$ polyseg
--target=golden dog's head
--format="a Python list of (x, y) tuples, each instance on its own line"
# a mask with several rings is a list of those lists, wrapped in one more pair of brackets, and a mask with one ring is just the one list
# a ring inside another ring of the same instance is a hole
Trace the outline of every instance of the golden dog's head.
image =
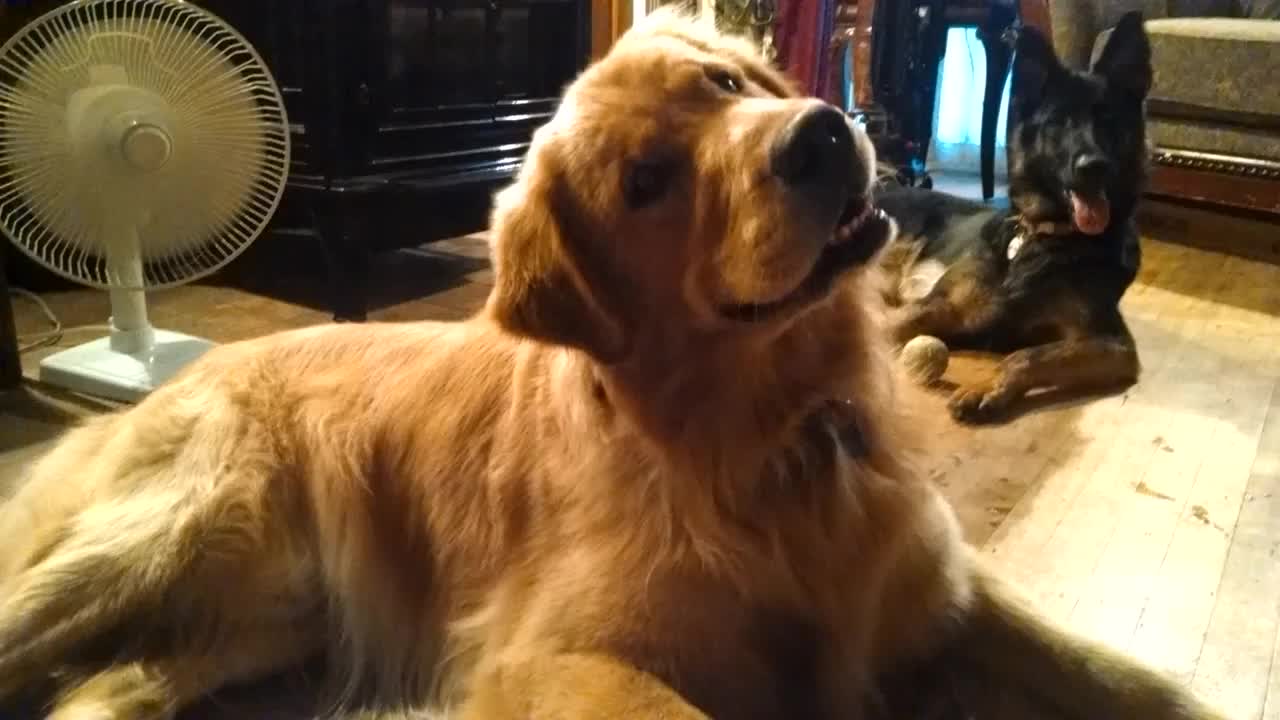
[(537, 132), (517, 181), (497, 195), (493, 219), (493, 252), (497, 280), (488, 311), (506, 330), (543, 341), (580, 348), (603, 362), (619, 361), (647, 339), (675, 334), (713, 336), (775, 332), (827, 297), (840, 278), (872, 258), (891, 233), (890, 222), (869, 203), (875, 153), (864, 132), (837, 109), (816, 99), (800, 97), (786, 79), (762, 62), (751, 45), (672, 12), (662, 11), (629, 31), (605, 57), (588, 69), (567, 89), (555, 117)]

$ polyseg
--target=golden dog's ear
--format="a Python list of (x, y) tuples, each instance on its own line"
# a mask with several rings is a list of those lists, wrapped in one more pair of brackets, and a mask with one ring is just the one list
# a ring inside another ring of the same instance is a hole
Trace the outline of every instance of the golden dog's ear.
[(577, 348), (603, 363), (614, 363), (628, 355), (630, 335), (620, 307), (616, 273), (610, 270), (609, 262), (590, 242), (590, 227), (576, 207), (564, 182), (551, 171), (526, 167), (518, 182), (496, 194), (491, 226), (491, 251), (495, 272), (495, 287), (488, 300), (487, 312), (507, 332), (548, 343)]

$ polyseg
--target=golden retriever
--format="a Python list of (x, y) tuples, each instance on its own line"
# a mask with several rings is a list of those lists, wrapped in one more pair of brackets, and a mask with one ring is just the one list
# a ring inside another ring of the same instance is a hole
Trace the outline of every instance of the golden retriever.
[(868, 198), (875, 155), (865, 135), (829, 105), (800, 97), (744, 43), (664, 11), (636, 28), (568, 88), (555, 118), (537, 132), (518, 179), (496, 197), (492, 231), (496, 286), (483, 313), (465, 322), (321, 326), (220, 347), (134, 408), (73, 430), (40, 462), (0, 519), (0, 700), (51, 680), (50, 719), (164, 719), (210, 691), (326, 654), (347, 698), (370, 697), (389, 713), (419, 707), (470, 720), (865, 718), (886, 674), (945, 656), (983, 669), (1078, 719), (1199, 719), (1217, 716), (1156, 674), (1046, 626), (997, 585), (961, 543), (950, 507), (907, 465), (870, 263), (893, 229)]

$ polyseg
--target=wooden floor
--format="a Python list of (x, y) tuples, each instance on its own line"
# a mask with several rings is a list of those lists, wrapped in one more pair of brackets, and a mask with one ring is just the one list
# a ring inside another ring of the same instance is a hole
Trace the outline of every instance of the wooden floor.
[[(1256, 244), (1229, 221), (1164, 218), (1144, 241), (1144, 269), (1123, 304), (1145, 363), (1141, 381), (1126, 393), (1064, 404), (1045, 397), (1036, 409), (1004, 426), (976, 429), (957, 426), (944, 416), (942, 395), (919, 397), (939, 423), (924, 463), (957, 507), (967, 535), (1056, 619), (1165, 669), (1218, 704), (1233, 718), (1280, 720), (1280, 663), (1276, 659), (1280, 611), (1280, 413), (1280, 266), (1210, 249), (1216, 245), (1274, 255), (1278, 228), (1253, 229)], [(224, 286), (197, 285), (155, 296), (154, 314), (168, 327), (225, 341), (327, 320), (317, 307)], [(461, 265), (441, 285), (439, 260), (414, 256), (382, 267), (405, 292), (384, 302), (376, 318), (458, 317), (482, 303), (491, 276), (475, 262), (485, 254), (481, 240), (434, 246), (433, 253), (456, 254)], [(64, 423), (66, 415), (47, 409), (42, 391), (30, 388), (0, 400), (0, 497), (23, 463)], [(70, 291), (46, 296), (67, 324), (101, 322), (102, 299), (92, 291)], [(989, 370), (989, 358), (956, 358), (947, 377), (956, 381)], [(20, 331), (40, 330), (40, 316), (28, 304), (18, 302)], [(1165, 242), (1162, 238), (1195, 239), (1202, 248)], [(33, 372), (38, 351), (24, 358)]]
[[(954, 427), (942, 434), (929, 463), (960, 511), (969, 536), (1051, 616), (1096, 639), (1128, 651), (1166, 671), (1220, 705), (1231, 718), (1280, 720), (1280, 560), (1280, 389), (1280, 266), (1211, 251), (1146, 239), (1144, 270), (1123, 304), (1145, 367), (1140, 382), (1123, 394), (1037, 411), (999, 428), (972, 430)], [(982, 362), (957, 367), (957, 375), (983, 371)]]

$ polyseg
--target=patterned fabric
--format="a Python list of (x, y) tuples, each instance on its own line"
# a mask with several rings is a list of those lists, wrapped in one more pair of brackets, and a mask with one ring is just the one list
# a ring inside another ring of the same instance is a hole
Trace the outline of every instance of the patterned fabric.
[[(1154, 82), (1150, 98), (1186, 104), (1221, 112), (1241, 112), (1280, 116), (1280, 93), (1259, 90), (1273, 87), (1280, 74), (1280, 22), (1262, 20), (1201, 17), (1150, 21), (1146, 24), (1152, 47)], [(1094, 54), (1099, 55), (1110, 32), (1099, 35)]]
[(1147, 129), (1149, 141), (1157, 147), (1167, 149), (1181, 149), (1271, 160), (1280, 162), (1280, 134), (1270, 131), (1223, 125), (1205, 121), (1164, 118), (1153, 116), (1148, 118)]
[(1235, 18), (1280, 19), (1280, 0), (1050, 0), (1050, 11), (1055, 48), (1068, 66), (1079, 69), (1086, 67), (1099, 34), (1116, 23), (1123, 14), (1136, 10), (1142, 11), (1146, 20), (1170, 18)]
[[(1099, 33), (1115, 24), (1125, 13), (1137, 10), (1143, 11), (1145, 19), (1168, 17), (1171, 4), (1185, 4), (1191, 0), (1050, 0), (1050, 17), (1055, 50), (1066, 66), (1078, 69), (1086, 68)], [(1213, 3), (1226, 5), (1233, 0), (1193, 0), (1202, 5)]]
[[(1069, 66), (1081, 68), (1101, 54), (1111, 27), (1125, 11), (1143, 10), (1152, 44), (1154, 79), (1148, 123), (1148, 138), (1154, 146), (1280, 161), (1280, 93), (1270, 92), (1280, 74), (1280, 21), (1280, 0), (1050, 0), (1055, 47)], [(1232, 121), (1232, 113), (1249, 113), (1248, 126)], [(1170, 109), (1161, 103), (1177, 103), (1176, 117), (1170, 115)]]
[(1254, 0), (1251, 2), (1246, 2), (1244, 16), (1255, 19), (1280, 20), (1280, 0)]

